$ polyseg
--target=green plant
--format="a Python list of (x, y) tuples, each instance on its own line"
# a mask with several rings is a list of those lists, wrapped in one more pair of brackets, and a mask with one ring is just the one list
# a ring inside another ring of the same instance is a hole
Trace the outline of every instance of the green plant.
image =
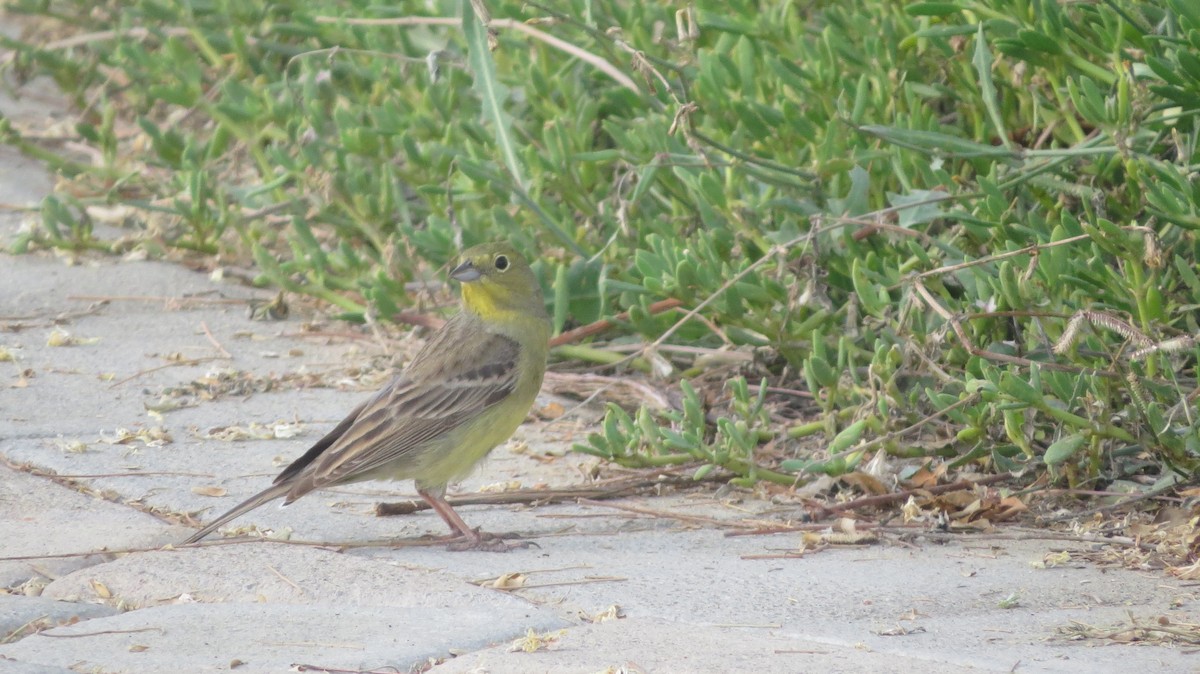
[[(603, 428), (580, 449), (629, 465), (693, 462), (730, 471), (738, 480), (791, 483), (811, 473), (851, 471), (869, 452), (996, 470), (1037, 470), (1076, 486), (1141, 475), (1193, 474), (1200, 464), (1196, 334), (1200, 334), (1200, 187), (1193, 175), (1200, 162), (1200, 12), (1191, 1), (1063, 3), (1046, 0), (896, 3), (874, 0), (805, 4), (759, 1), (671, 3), (575, 0), (547, 3), (434, 1), (411, 11), (360, 2), (300, 4), (223, 0), (16, 0), (13, 10), (56, 19), (90, 36), (62, 41), (10, 41), (16, 74), (50, 73), (82, 110), (74, 140), (95, 148), (94, 166), (53, 159), (72, 188), (44, 204), (43, 232), (19, 244), (104, 249), (87, 224), (89, 206), (118, 203), (136, 207), (149, 242), (256, 261), (262, 283), (322, 298), (352, 320), (392, 315), (409, 302), (403, 284), (428, 277), (462, 245), (500, 236), (543, 253), (537, 269), (559, 330), (628, 313), (590, 346), (560, 353), (613, 368), (629, 362), (682, 387), (683, 409), (657, 413), (609, 406)], [(52, 154), (11, 126), (0, 126), (2, 140), (36, 154)], [(667, 298), (680, 301), (684, 314), (653, 310)], [(484, 30), (476, 5), (494, 17)]]

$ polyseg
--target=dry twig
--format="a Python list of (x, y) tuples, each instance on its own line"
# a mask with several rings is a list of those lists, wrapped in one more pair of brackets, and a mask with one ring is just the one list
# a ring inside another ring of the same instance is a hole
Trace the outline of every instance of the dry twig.
[[(679, 486), (698, 485), (704, 482), (725, 480), (729, 477), (711, 475), (698, 482), (690, 476), (657, 474), (653, 477), (637, 477), (618, 480), (605, 484), (558, 489), (524, 489), (502, 492), (466, 494), (446, 497), (451, 506), (476, 505), (504, 505), (508, 504), (539, 505), (553, 503), (616, 498), (630, 495), (642, 490), (653, 489), (663, 486)], [(379, 517), (410, 514), (431, 508), (426, 502), (415, 500), (376, 504), (375, 514)]]

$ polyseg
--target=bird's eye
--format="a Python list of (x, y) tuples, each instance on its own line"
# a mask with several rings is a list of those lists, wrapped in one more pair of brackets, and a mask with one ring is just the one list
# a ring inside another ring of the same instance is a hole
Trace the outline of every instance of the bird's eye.
[(510, 263), (508, 258), (504, 255), (499, 255), (494, 259), (494, 264), (495, 268), (499, 271), (505, 271), (509, 267)]

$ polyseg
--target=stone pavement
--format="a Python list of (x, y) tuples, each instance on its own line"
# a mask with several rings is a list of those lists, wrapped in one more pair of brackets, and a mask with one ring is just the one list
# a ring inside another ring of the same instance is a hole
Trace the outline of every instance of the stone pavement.
[[(797, 535), (727, 537), (715, 527), (592, 505), (462, 507), (464, 519), (487, 530), (520, 532), (538, 545), (508, 553), (449, 552), (422, 537), (445, 534), (443, 522), (428, 511), (386, 519), (373, 516), (376, 501), (414, 498), (411, 483), (368, 483), (312, 495), (283, 510), (270, 504), (229, 525), (292, 532), (291, 541), (222, 542), (184, 549), (164, 547), (187, 536), (182, 513), (205, 520), (266, 485), (273, 475), (366, 396), (389, 358), (369, 335), (335, 323), (319, 334), (305, 333), (303, 314), (278, 323), (250, 321), (244, 305), (215, 302), (271, 295), (163, 263), (83, 256), (75, 265), (52, 253), (16, 257), (0, 254), (0, 346), (15, 358), (0, 364), (0, 672), (69, 672), (337, 671), (528, 672), (1175, 672), (1200, 671), (1198, 657), (1182, 649), (1067, 640), (1057, 632), (1077, 621), (1099, 626), (1141, 621), (1197, 622), (1196, 589), (1158, 574), (1102, 569), (1074, 562), (1048, 569), (1031, 566), (1053, 549), (1087, 549), (1084, 544), (963, 537), (946, 544), (891, 542), (785, 557), (800, 544)], [(590, 460), (564, 452), (586, 424), (530, 422), (461, 487), (465, 493), (496, 483), (583, 485)], [(0, 146), (0, 243), (8, 243), (53, 182), (35, 164)], [(791, 512), (751, 499), (727, 503), (705, 492), (624, 499), (620, 504), (721, 520), (786, 518)], [(35, 88), (21, 102), (0, 98), (0, 111), (9, 116), (58, 114), (52, 95)], [(238, 430), (276, 430), (281, 437), (229, 439)], [(524, 585), (498, 589), (486, 581), (523, 573)], [(79, 343), (49, 347), (54, 331), (68, 331)]]

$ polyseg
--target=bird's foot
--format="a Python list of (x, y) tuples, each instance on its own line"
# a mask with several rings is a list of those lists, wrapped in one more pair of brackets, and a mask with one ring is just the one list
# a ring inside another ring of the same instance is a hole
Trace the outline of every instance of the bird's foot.
[[(461, 533), (450, 540), (446, 548), (451, 551), (473, 551), (506, 552), (519, 548), (538, 547), (533, 541), (521, 540), (511, 541), (507, 540), (505, 535), (486, 533), (476, 529)], [(511, 537), (516, 535), (510, 534), (506, 536)]]

